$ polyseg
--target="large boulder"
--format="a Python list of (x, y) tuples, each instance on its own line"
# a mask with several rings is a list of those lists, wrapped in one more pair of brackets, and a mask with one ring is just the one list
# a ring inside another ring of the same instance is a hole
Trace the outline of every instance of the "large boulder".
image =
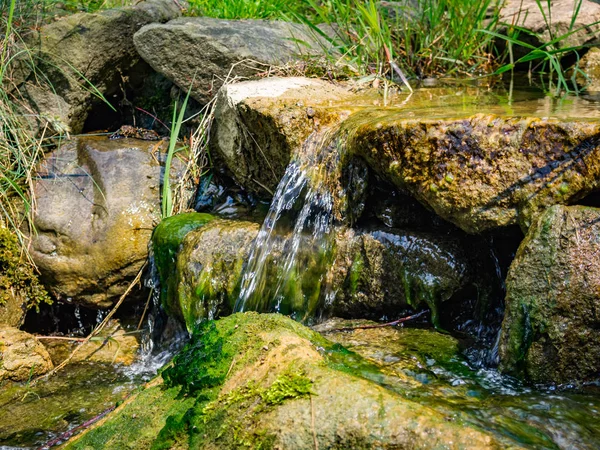
[(443, 407), (429, 407), (410, 400), (404, 395), (370, 380), (382, 379), (384, 374), (374, 369), (373, 378), (362, 377), (359, 367), (366, 369), (370, 366), (360, 357), (334, 345), (316, 333), (283, 316), (248, 313), (234, 315), (200, 328), (182, 354), (175, 358), (173, 367), (163, 372), (164, 385), (151, 385), (120, 407), (98, 426), (67, 445), (67, 449), (102, 448), (119, 448), (125, 445), (131, 448), (286, 448), (303, 449), (326, 448), (495, 448), (519, 445), (508, 438), (498, 436)]
[(600, 187), (600, 123), (583, 120), (564, 121), (531, 117), (506, 117), (491, 115), (476, 115), (461, 119), (411, 119), (382, 111), (375, 118), (371, 112), (357, 113), (352, 119), (356, 125), (348, 145), (350, 153), (362, 156), (374, 171), (401, 190), (407, 191), (446, 220), (455, 224), (468, 233), (480, 233), (487, 230), (519, 223), (525, 229), (530, 225), (532, 215), (550, 205), (569, 203), (581, 198)]
[(33, 336), (27, 333), (11, 327), (0, 327), (0, 382), (5, 380), (20, 381), (26, 381), (44, 374), (53, 368), (53, 366), (50, 356), (42, 344)]
[(159, 24), (148, 25), (135, 34), (134, 40), (137, 51), (156, 71), (163, 74), (185, 91), (191, 88), (191, 96), (202, 103), (206, 103), (213, 97), (224, 82), (239, 77), (256, 76), (258, 72), (263, 72), (271, 65), (284, 65), (305, 55), (322, 55), (321, 43), (306, 25), (286, 22), (257, 20), (226, 20), (203, 17), (187, 17), (173, 20), (163, 25)]
[(500, 346), (501, 370), (525, 376), (535, 383), (565, 383), (576, 380), (582, 381), (597, 380), (600, 376), (600, 314), (600, 260), (598, 253), (600, 242), (600, 209), (580, 206), (564, 207), (559, 205), (550, 208), (538, 218), (527, 234), (510, 268), (506, 282), (506, 310), (501, 333)]
[(324, 81), (297, 77), (287, 78), (274, 78), (225, 85), (219, 92), (215, 109), (215, 117), (210, 142), (212, 154), (220, 158), (238, 183), (250, 191), (265, 195), (272, 194), (282, 177), (291, 158), (302, 146), (310, 134), (334, 125), (348, 115), (348, 109), (329, 107), (350, 98), (352, 94), (346, 89)]
[[(375, 230), (359, 232), (348, 229), (337, 232), (329, 252), (320, 251), (311, 245), (304, 247), (301, 241), (296, 261), (285, 279), (278, 282), (285, 250), (284, 241), (287, 235), (276, 237), (271, 243), (264, 264), (256, 267), (258, 272), (253, 274), (259, 287), (246, 301), (245, 309), (265, 311), (277, 310), (309, 322), (317, 317), (336, 315), (349, 318), (366, 317), (370, 318), (391, 317), (411, 308), (430, 307), (434, 323), (438, 324), (438, 306), (475, 281), (473, 265), (462, 249), (460, 239), (396, 230)], [(239, 296), (244, 270), (260, 227), (255, 223), (238, 221), (214, 220), (186, 234), (179, 249), (171, 294), (166, 302), (168, 311), (184, 320), (189, 331), (200, 321), (217, 317), (232, 311)], [(285, 301), (278, 304), (277, 295), (285, 293)]]
[[(153, 229), (160, 220), (161, 203), (161, 177), (164, 169), (159, 161), (164, 159), (167, 142), (130, 139), (111, 140), (106, 138), (82, 137), (66, 142), (58, 149), (45, 157), (39, 168), (34, 186), (34, 200), (36, 205), (33, 222), (36, 231), (32, 236), (31, 254), (40, 271), (45, 284), (58, 299), (98, 308), (109, 308), (125, 290), (147, 259), (149, 240)], [(177, 177), (179, 170), (171, 170), (172, 177)]]
[(47, 124), (57, 132), (71, 131), (77, 133), (81, 131), (94, 100), (103, 95), (110, 99), (115, 94), (121, 96), (120, 89), (131, 68), (140, 60), (133, 43), (133, 34), (143, 26), (155, 22), (165, 22), (180, 16), (183, 3), (173, 0), (145, 0), (135, 5), (93, 13), (82, 13), (69, 15), (40, 28), (39, 33), (28, 41), (29, 50), (33, 55), (31, 60), (36, 62), (51, 85), (51, 89), (41, 89), (35, 84), (38, 76), (33, 73), (29, 75), (30, 81), (21, 86), (20, 91), (29, 101), (30, 113), (35, 114), (40, 128)]

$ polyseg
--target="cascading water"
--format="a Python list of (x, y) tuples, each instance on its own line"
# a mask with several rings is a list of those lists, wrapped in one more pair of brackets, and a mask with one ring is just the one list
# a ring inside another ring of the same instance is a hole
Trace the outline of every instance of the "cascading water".
[(293, 158), (277, 188), (271, 206), (252, 248), (247, 265), (243, 273), (239, 297), (235, 305), (235, 312), (251, 310), (267, 312), (274, 311), (289, 315), (300, 321), (306, 321), (313, 317), (318, 309), (325, 286), (324, 276), (331, 261), (334, 217), (341, 215), (339, 198), (335, 198), (333, 193), (339, 181), (338, 170), (342, 140), (336, 130), (329, 130), (324, 133), (311, 135), (299, 153)]

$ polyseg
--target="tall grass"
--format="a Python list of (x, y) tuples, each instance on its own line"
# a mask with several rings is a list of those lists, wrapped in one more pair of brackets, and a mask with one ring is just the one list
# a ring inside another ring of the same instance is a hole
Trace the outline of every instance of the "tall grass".
[[(328, 0), (321, 2), (317, 0), (304, 0), (316, 12), (312, 16), (300, 13), (293, 14), (337, 49), (354, 67), (357, 72), (393, 76), (396, 65), (403, 73), (420, 78), (441, 75), (476, 75), (489, 72), (492, 49), (492, 37), (480, 34), (479, 29), (495, 29), (498, 19), (499, 0), (485, 0), (478, 2), (470, 0), (422, 0), (418, 2), (404, 2), (402, 7), (397, 3), (372, 0)], [(333, 35), (319, 27), (318, 22), (330, 25)]]
[(306, 9), (306, 5), (301, 1), (279, 0), (189, 0), (190, 7), (188, 13), (190, 15), (214, 17), (226, 19), (279, 19), (284, 18), (286, 13), (299, 12)]
[(21, 63), (29, 64), (28, 53), (18, 47), (19, 36), (14, 28), (15, 14), (17, 10), (17, 0), (11, 0), (1, 17), (5, 31), (0, 47), (0, 144), (0, 211), (2, 215), (2, 221), (16, 232), (22, 244), (24, 244), (24, 236), (20, 231), (20, 226), (23, 220), (22, 209), (27, 213), (31, 208), (28, 192), (32, 182), (32, 173), (41, 150), (43, 138), (37, 138), (31, 132), (29, 124), (24, 117), (24, 106), (19, 102), (19, 98), (13, 95), (10, 74), (12, 63), (19, 58)]
[[(549, 75), (550, 83), (554, 83), (554, 94), (558, 95), (563, 92), (578, 92), (579, 88), (575, 79), (576, 73), (581, 73), (581, 69), (575, 68), (572, 78), (567, 77), (566, 72), (561, 63), (561, 58), (567, 54), (583, 52), (586, 47), (576, 46), (565, 46), (564, 44), (567, 39), (578, 32), (587, 30), (600, 22), (596, 22), (577, 27), (575, 25), (580, 12), (583, 0), (577, 0), (573, 2), (573, 10), (567, 32), (557, 36), (552, 19), (552, 5), (550, 0), (546, 2), (536, 0), (537, 7), (541, 13), (550, 37), (550, 41), (544, 41), (543, 37), (519, 25), (520, 17), (515, 23), (507, 24), (501, 24), (507, 31), (503, 34), (489, 30), (481, 30), (482, 32), (492, 36), (497, 39), (506, 42), (510, 59), (508, 63), (500, 65), (494, 73), (499, 74), (513, 70), (519, 65), (529, 63), (530, 72), (545, 73)], [(513, 46), (519, 46), (527, 50), (525, 55), (515, 60), (512, 51)], [(519, 36), (527, 35), (542, 43), (536, 47)]]

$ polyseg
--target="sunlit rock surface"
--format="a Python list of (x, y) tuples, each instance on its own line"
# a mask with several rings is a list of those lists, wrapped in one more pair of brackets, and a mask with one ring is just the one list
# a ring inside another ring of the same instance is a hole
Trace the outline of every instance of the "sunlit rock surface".
[(375, 447), (420, 448), (444, 447), (449, 448), (496, 448), (508, 445), (519, 446), (516, 442), (494, 434), (444, 410), (421, 405), (361, 375), (361, 369), (371, 368), (375, 377), (379, 370), (359, 356), (331, 343), (318, 334), (283, 316), (246, 313), (231, 316), (203, 327), (184, 351), (174, 361), (174, 366), (163, 373), (164, 386), (151, 386), (124, 404), (101, 424), (67, 446), (71, 449), (96, 448), (117, 448), (124, 445), (134, 448), (219, 448), (253, 447), (309, 449), (320, 448), (371, 448)]
[(5, 327), (0, 327), (0, 381), (8, 380), (17, 381), (25, 381), (30, 380), (47, 372), (53, 368), (53, 366), (50, 356), (44, 347), (34, 336), (15, 328)]
[[(513, 24), (525, 28), (528, 32), (519, 34), (518, 39), (536, 47), (560, 37), (555, 44), (561, 48), (576, 47), (599, 43), (598, 37), (600, 14), (600, 5), (594, 0), (575, 1), (571, 0), (554, 0), (550, 3), (533, 0), (508, 0), (502, 4), (500, 14), (502, 23)], [(515, 45), (517, 58), (531, 50)]]
[(202, 103), (206, 103), (215, 95), (223, 83), (236, 77), (251, 77), (268, 70), (270, 65), (281, 66), (306, 56), (323, 55), (322, 45), (327, 43), (320, 41), (307, 25), (280, 21), (250, 20), (228, 20), (205, 17), (186, 17), (173, 20), (165, 24), (153, 24), (142, 28), (134, 37), (135, 47), (140, 55), (158, 72), (163, 74), (185, 91), (191, 88), (191, 96)]
[(580, 206), (554, 206), (541, 215), (531, 228), (512, 263), (507, 279), (506, 311), (500, 341), (501, 369), (507, 372), (526, 375), (533, 382), (540, 383), (597, 380), (600, 376), (600, 317), (598, 313), (600, 302), (600, 209)]
[[(63, 301), (104, 308), (110, 307), (125, 290), (145, 262), (148, 254), (148, 243), (153, 229), (160, 220), (160, 195), (162, 166), (159, 161), (164, 158), (166, 144), (162, 142), (122, 139), (111, 140), (104, 138), (84, 137), (68, 141), (56, 151), (46, 156), (38, 169), (34, 189), (36, 207), (33, 220), (36, 232), (32, 237), (31, 255), (40, 270), (42, 279), (54, 295)], [(175, 178), (179, 171), (175, 170), (171, 173)]]
[(311, 133), (320, 131), (335, 124), (348, 115), (348, 110), (328, 107), (332, 104), (350, 98), (352, 94), (344, 88), (320, 80), (296, 77), (288, 78), (275, 78), (233, 84), (226, 86), (219, 92), (215, 112), (215, 120), (211, 135), (211, 151), (227, 168), (239, 184), (252, 192), (256, 192), (264, 196), (272, 195), (295, 151), (299, 150)]

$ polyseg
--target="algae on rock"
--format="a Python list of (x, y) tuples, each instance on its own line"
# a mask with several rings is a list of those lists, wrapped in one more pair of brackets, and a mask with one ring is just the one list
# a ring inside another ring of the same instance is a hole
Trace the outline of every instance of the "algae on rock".
[(208, 214), (200, 213), (182, 213), (164, 219), (157, 225), (152, 234), (152, 254), (157, 272), (160, 285), (160, 294), (161, 304), (165, 309), (169, 313), (179, 310), (176, 306), (177, 287), (175, 282), (177, 257), (184, 239), (188, 233), (209, 223), (214, 217)]
[(15, 327), (22, 325), (26, 311), (30, 308), (38, 308), (41, 303), (52, 303), (45, 289), (39, 282), (33, 268), (29, 262), (24, 260), (25, 256), (18, 245), (16, 236), (7, 228), (0, 225), (0, 325), (5, 325)]
[(258, 231), (258, 224), (242, 221), (232, 221), (219, 219), (208, 223), (203, 227), (190, 232), (184, 239), (178, 256), (173, 280), (175, 292), (174, 303), (169, 306), (184, 322), (190, 332), (198, 322), (208, 319), (212, 319), (231, 312), (238, 295), (243, 265), (247, 261), (251, 245)]

